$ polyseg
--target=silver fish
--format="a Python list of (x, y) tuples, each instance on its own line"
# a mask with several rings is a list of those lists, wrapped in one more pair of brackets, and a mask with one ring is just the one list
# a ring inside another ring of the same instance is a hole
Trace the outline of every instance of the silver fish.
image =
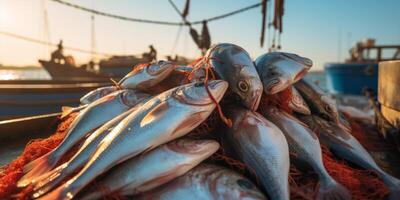
[(310, 109), (305, 101), (299, 93), (296, 88), (292, 86), (291, 91), (292, 92), (291, 99), (289, 102), (289, 107), (294, 111), (298, 113), (306, 115), (310, 115), (311, 113)]
[(90, 135), (79, 149), (72, 158), (68, 161), (49, 172), (44, 174), (36, 179), (38, 180), (33, 179), (32, 183), (34, 186), (34, 192), (35, 192), (32, 196), (36, 198), (45, 193), (49, 191), (61, 183), (65, 179), (73, 174), (77, 170), (84, 166), (84, 164), (88, 161), (90, 157), (104, 137), (110, 133), (116, 125), (131, 113), (138, 109), (138, 107), (143, 103), (141, 103), (136, 106), (114, 118), (103, 125)]
[(74, 120), (68, 129), (66, 135), (61, 144), (50, 152), (24, 166), (25, 175), (18, 181), (18, 186), (23, 187), (30, 183), (34, 178), (39, 176), (46, 172), (50, 171), (65, 154), (69, 150), (89, 133), (98, 127), (134, 106), (144, 99), (148, 97), (148, 95), (134, 90), (121, 90), (106, 96), (92, 103), (86, 108), (80, 112), (80, 113)]
[(227, 110), (227, 116), (233, 120), (233, 127), (224, 129), (226, 133), (222, 137), (228, 142), (230, 147), (239, 158), (243, 162), (254, 170), (268, 196), (272, 199), (277, 200), (289, 200), (289, 186), (288, 182), (289, 168), (290, 166), (288, 145), (284, 135), (280, 129), (271, 122), (267, 120), (260, 114), (240, 108), (235, 107)]
[(310, 81), (306, 80), (307, 79), (302, 79), (293, 85), (295, 86), (295, 87), (300, 93), (304, 99), (310, 107), (312, 113), (320, 116), (325, 119), (338, 123), (339, 123), (339, 116), (335, 101), (331, 98), (330, 98), (328, 94), (323, 91), (316, 85)]
[(264, 89), (265, 94), (274, 94), (279, 92), (287, 88), (291, 85), (299, 80), (306, 74), (313, 64), (311, 60), (307, 58), (299, 56), (295, 54), (280, 52), (272, 52), (261, 55), (255, 61), (255, 65), (261, 79), (263, 83)]
[(96, 89), (92, 91), (91, 91), (82, 97), (81, 96), (80, 101), (81, 105), (84, 105), (89, 104), (97, 100), (114, 92), (118, 90), (118, 88), (114, 86), (107, 86), (105, 87), (101, 87)]
[(349, 191), (341, 185), (334, 180), (328, 173), (323, 165), (321, 149), (319, 141), (317, 137), (314, 132), (307, 128), (305, 124), (301, 122), (297, 119), (283, 111), (277, 109), (271, 106), (267, 111), (266, 117), (269, 119), (281, 129), (285, 135), (288, 142), (290, 151), (294, 153), (297, 159), (310, 165), (315, 172), (319, 176), (320, 186), (319, 191), (317, 195), (317, 199), (350, 199), (351, 197)]
[(336, 124), (327, 121), (317, 116), (302, 116), (301, 120), (307, 124), (311, 129), (315, 130), (319, 134), (321, 143), (325, 144), (334, 154), (340, 157), (365, 169), (369, 169), (375, 171), (382, 179), (391, 191), (390, 195), (391, 199), (400, 199), (400, 180), (399, 180), (383, 171), (375, 162), (366, 149), (360, 144), (356, 138)]
[(163, 145), (143, 155), (131, 159), (114, 168), (96, 183), (101, 187), (104, 188), (106, 192), (95, 190), (86, 190), (83, 195), (79, 195), (79, 199), (83, 199), (87, 200), (94, 199), (99, 199), (102, 195), (106, 195), (118, 191), (119, 194), (125, 196), (138, 194), (150, 190), (168, 182), (184, 174), (217, 151), (219, 147), (218, 141), (210, 140), (201, 140), (179, 139)]
[(215, 71), (218, 76), (222, 79), (228, 82), (231, 90), (239, 97), (243, 105), (250, 109), (254, 111), (258, 108), (260, 102), (263, 89), (262, 83), (258, 75), (254, 65), (248, 53), (242, 48), (236, 45), (227, 43), (221, 43), (215, 45), (208, 50), (205, 56), (206, 59), (209, 59), (211, 66)]
[(257, 187), (253, 183), (243, 176), (229, 169), (214, 165), (208, 164), (200, 164), (200, 165), (191, 170), (183, 176), (179, 177), (168, 183), (134, 198), (141, 200), (151, 199), (154, 200), (166, 200), (189, 199), (202, 199), (225, 200), (227, 199), (232, 200), (262, 200), (267, 199)]
[[(153, 98), (146, 103), (139, 109), (129, 115), (116, 126), (100, 143), (91, 158), (79, 173), (64, 184), (41, 198), (44, 199), (71, 199), (81, 190), (97, 177), (110, 169), (114, 166), (130, 158), (153, 149), (160, 145), (180, 137), (188, 133), (199, 125), (209, 116), (216, 106), (210, 97), (203, 84), (197, 83), (192, 83), (175, 88), (158, 95)], [(221, 80), (209, 81), (209, 90), (216, 100), (220, 101), (228, 87), (228, 83)]]
[(140, 67), (135, 69), (124, 77), (119, 82), (120, 87), (130, 89), (137, 89), (143, 91), (149, 91), (153, 87), (163, 80), (175, 69), (175, 65), (171, 62), (167, 61), (157, 61), (159, 62), (149, 64), (148, 66)]

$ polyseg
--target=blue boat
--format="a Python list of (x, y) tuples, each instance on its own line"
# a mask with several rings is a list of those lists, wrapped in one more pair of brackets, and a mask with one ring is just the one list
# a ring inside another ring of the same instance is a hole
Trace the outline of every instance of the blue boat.
[[(400, 45), (375, 45), (375, 40), (369, 39), (362, 42), (359, 42), (350, 50), (351, 54), (351, 58), (344, 63), (329, 63), (325, 65), (325, 75), (329, 92), (336, 95), (352, 95), (361, 96), (364, 88), (373, 89), (371, 90), (377, 91), (378, 87), (378, 63), (381, 61), (400, 59)], [(395, 50), (393, 56), (385, 58), (382, 57), (388, 55), (383, 55), (383, 51), (388, 49)], [(369, 54), (373, 51), (377, 53), (376, 57), (371, 58)]]

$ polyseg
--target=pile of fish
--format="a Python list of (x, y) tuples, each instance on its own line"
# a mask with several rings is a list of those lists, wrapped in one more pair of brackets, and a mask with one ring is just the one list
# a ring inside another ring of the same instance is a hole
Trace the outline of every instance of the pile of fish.
[[(254, 62), (244, 49), (234, 44), (220, 43), (210, 48), (202, 59), (192, 65), (178, 66), (171, 62), (161, 61), (137, 66), (114, 86), (99, 88), (81, 98), (82, 106), (64, 111), (64, 115), (74, 112), (80, 112), (67, 130), (66, 136), (59, 146), (47, 154), (33, 161), (24, 167), (24, 176), (18, 181), (18, 187), (33, 187), (32, 199), (100, 199), (107, 195), (115, 194), (141, 199), (261, 199), (288, 200), (290, 196), (288, 179), (290, 165), (309, 166), (318, 176), (320, 182), (316, 199), (351, 199), (350, 192), (329, 175), (324, 166), (321, 154), (321, 144), (325, 145), (338, 156), (363, 168), (375, 171), (389, 188), (391, 199), (400, 199), (400, 181), (381, 170), (369, 154), (350, 133), (351, 129), (344, 116), (338, 112), (335, 102), (315, 85), (303, 78), (313, 64), (311, 60), (291, 53), (273, 52), (259, 56)], [(255, 173), (246, 176), (222, 165), (215, 164), (208, 159), (217, 151), (248, 166)], [(216, 112), (219, 120), (212, 133), (205, 133), (203, 138), (189, 137), (198, 128), (208, 123)], [(64, 159), (73, 148), (78, 149), (70, 159)], [(263, 99), (285, 99), (267, 104)], [(286, 105), (293, 112), (283, 109)]]

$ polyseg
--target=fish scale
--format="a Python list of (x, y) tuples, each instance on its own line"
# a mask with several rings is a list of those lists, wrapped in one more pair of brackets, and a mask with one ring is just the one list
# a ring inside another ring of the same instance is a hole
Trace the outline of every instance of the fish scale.
[(286, 137), (290, 148), (295, 154), (296, 158), (303, 162), (307, 163), (314, 171), (319, 176), (320, 186), (319, 191), (317, 195), (317, 199), (350, 199), (351, 197), (349, 192), (341, 185), (334, 180), (328, 173), (323, 165), (321, 147), (318, 139), (316, 135), (301, 122), (292, 116), (284, 112), (270, 106), (265, 114), (265, 116), (277, 125), (283, 132)]

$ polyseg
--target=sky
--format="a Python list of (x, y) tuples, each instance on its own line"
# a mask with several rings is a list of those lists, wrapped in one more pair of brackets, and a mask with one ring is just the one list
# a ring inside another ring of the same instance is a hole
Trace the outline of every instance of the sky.
[[(310, 58), (314, 61), (314, 70), (322, 70), (325, 63), (342, 61), (348, 57), (348, 51), (355, 42), (367, 38), (375, 38), (378, 44), (400, 44), (400, 0), (285, 0), (285, 13), (283, 17), (283, 32), (281, 38), (282, 51), (291, 52)], [(91, 14), (68, 7), (49, 0), (0, 0), (0, 30), (43, 40), (49, 40), (55, 44), (62, 38), (65, 46), (71, 46), (91, 50)], [(95, 42), (97, 51), (119, 54), (140, 54), (148, 49), (148, 45), (153, 44), (158, 51), (161, 59), (170, 54), (177, 54), (193, 58), (199, 57), (200, 53), (189, 35), (188, 27), (183, 27), (176, 43), (179, 27), (137, 23), (118, 20), (95, 15)], [(261, 25), (261, 9), (257, 8), (232, 17), (208, 23), (209, 27), (212, 43), (227, 42), (236, 44), (247, 50), (254, 59), (262, 54), (268, 52), (269, 41), (262, 49), (259, 44)], [(167, 21), (180, 22), (180, 17), (173, 9), (167, 0), (64, 0), (73, 3), (114, 14), (130, 17)], [(49, 51), (54, 50), (47, 47), (0, 35), (0, 64), (20, 66), (29, 65), (38, 65), (37, 59), (49, 59)], [(191, 0), (191, 9), (188, 17), (189, 21), (200, 20), (244, 7), (259, 2), (259, 0)], [(73, 55), (78, 63), (84, 63), (90, 59), (91, 55), (66, 50), (66, 54)], [(45, 8), (47, 12), (48, 30), (46, 32), (44, 12)], [(182, 9), (185, 0), (173, 0)], [(201, 26), (195, 26), (196, 30), (201, 31)], [(267, 30), (267, 39), (272, 37)]]

